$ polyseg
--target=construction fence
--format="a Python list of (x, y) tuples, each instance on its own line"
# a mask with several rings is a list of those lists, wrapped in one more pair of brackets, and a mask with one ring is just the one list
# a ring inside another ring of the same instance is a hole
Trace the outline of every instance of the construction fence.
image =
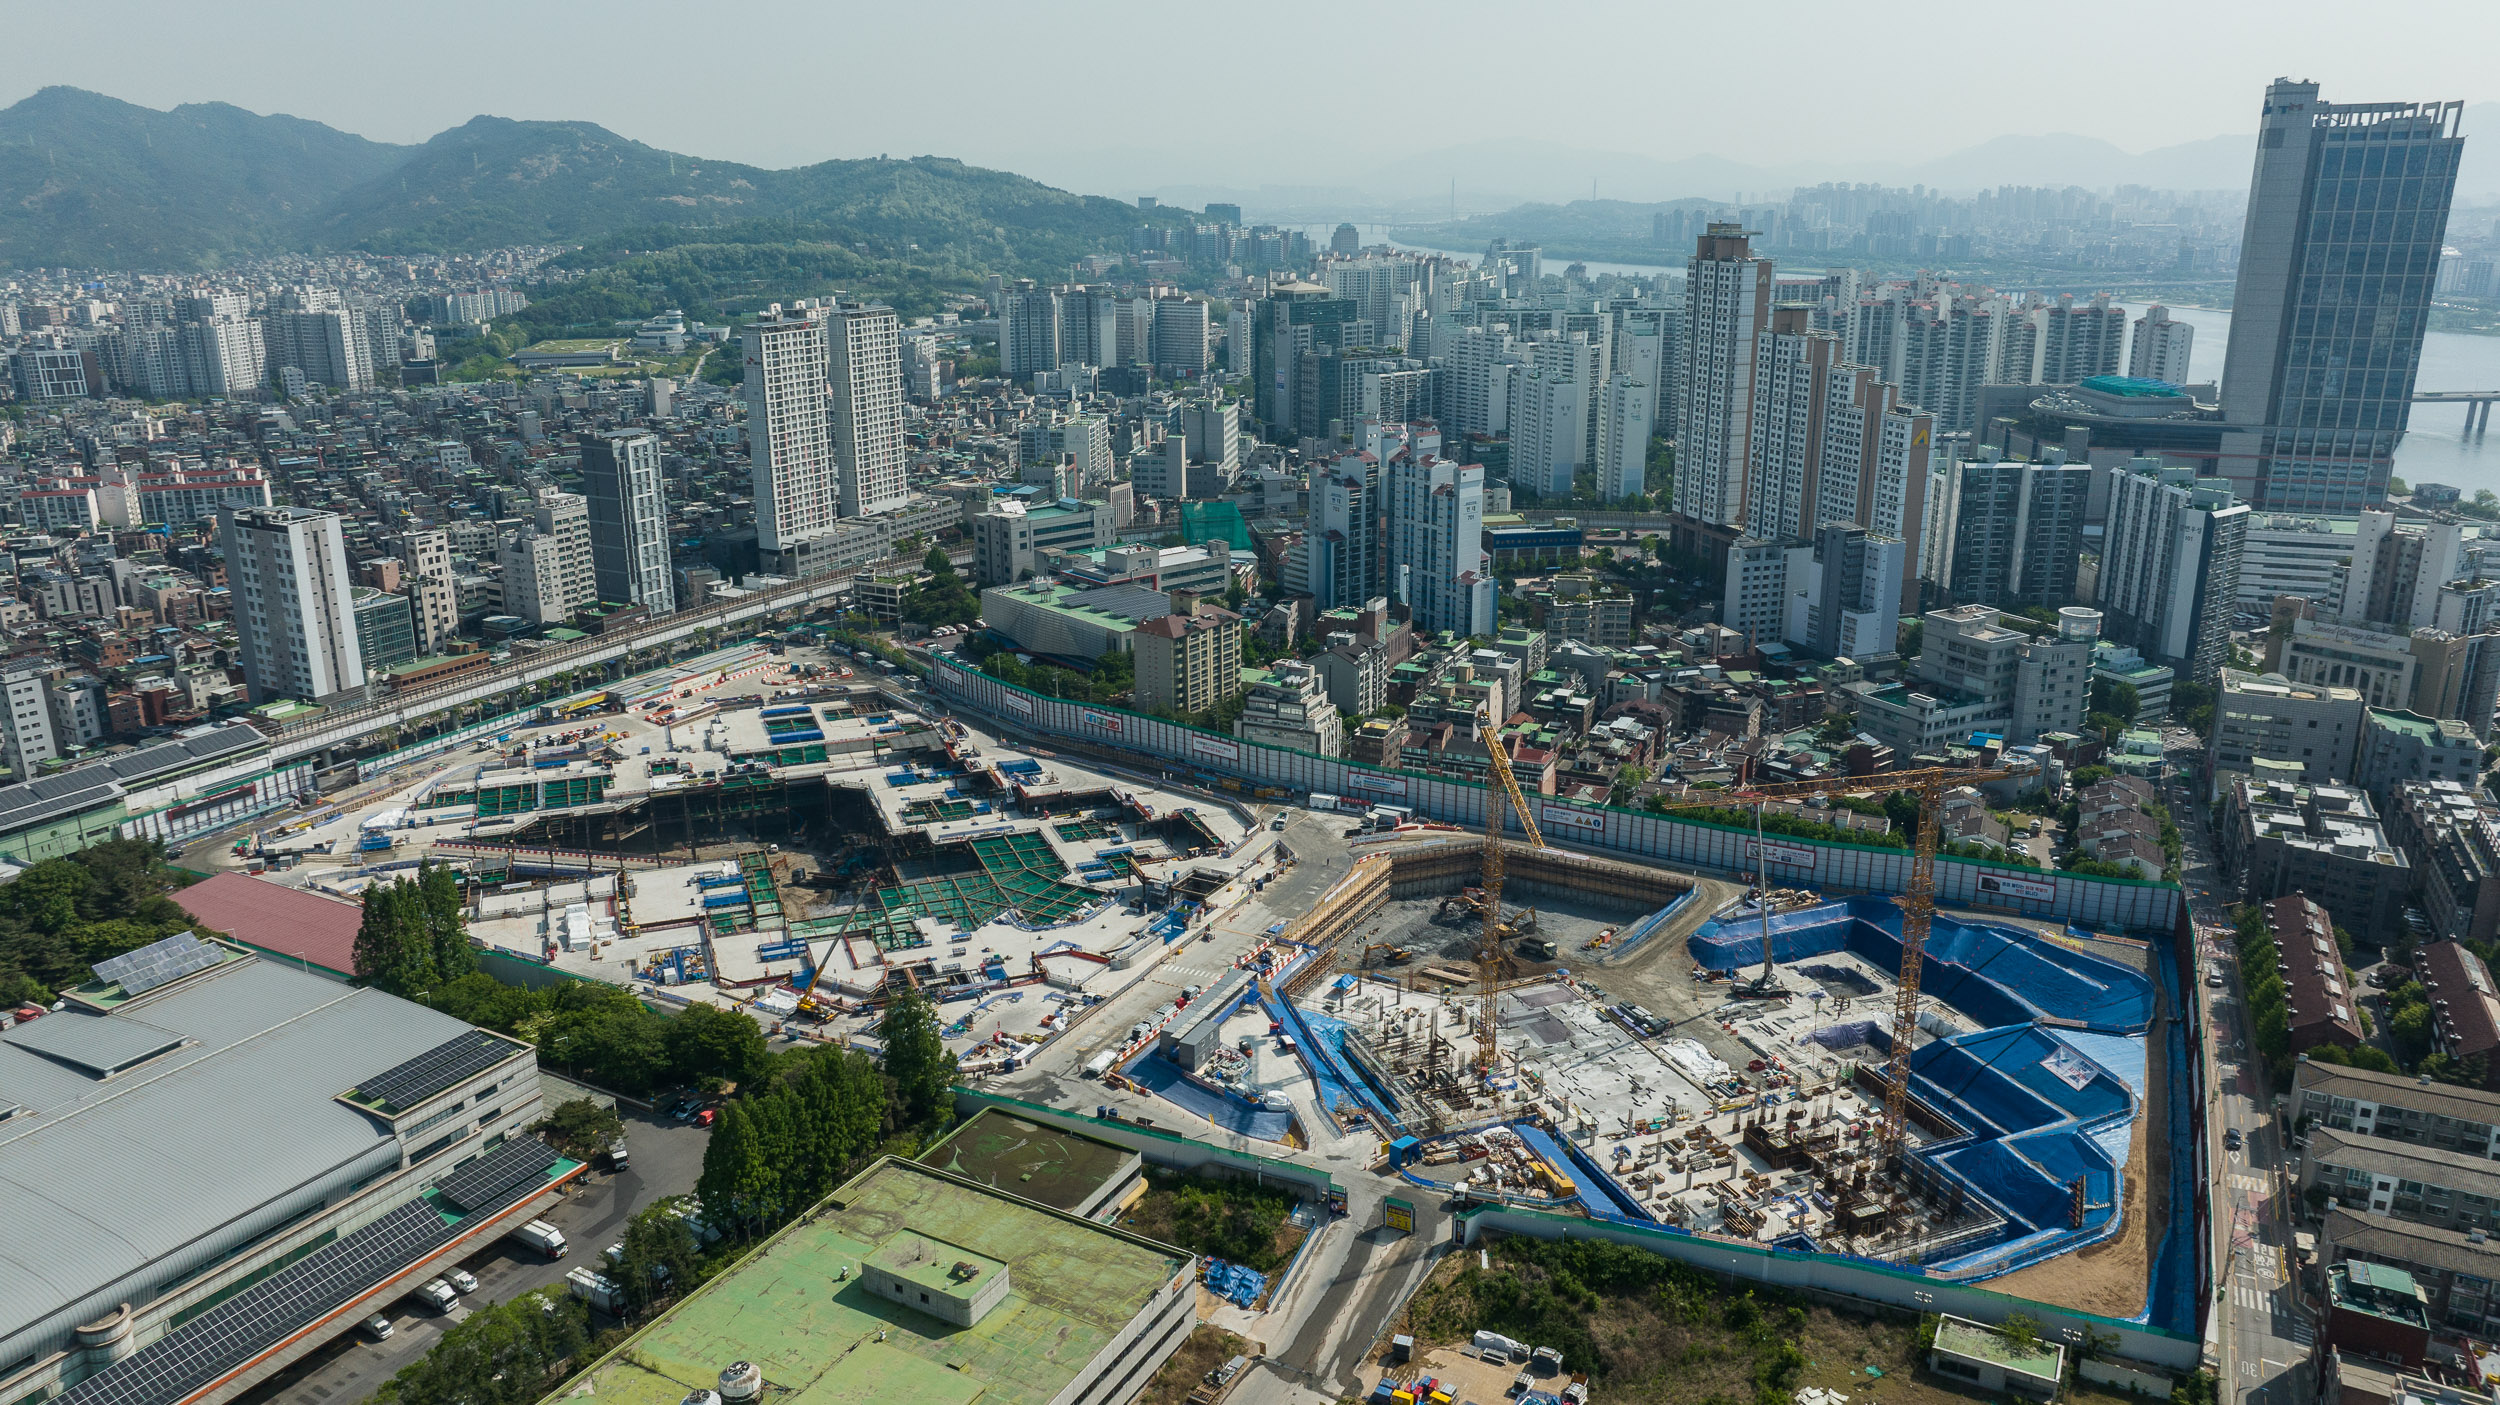
[[(1339, 795), (1372, 803), (1405, 806), (1432, 820), (1480, 827), (1485, 821), (1486, 788), (1470, 781), (1386, 769), (1259, 744), (1117, 709), (1047, 697), (990, 677), (946, 656), (933, 657), (929, 684), (940, 697), (1018, 728), (1128, 752), (1140, 761), (1237, 777), (1260, 786)], [(1907, 888), (1913, 857), (1909, 850), (1779, 836), (1757, 841), (1753, 832), (1675, 816), (1534, 797), (1539, 827), (1548, 839), (1594, 850), (1730, 874), (1761, 869), (1775, 882), (1841, 892), (1897, 893)], [(2107, 931), (2169, 930), (2180, 912), (2181, 891), (2172, 883), (2084, 876), (1954, 857), (1937, 859), (1936, 898), (1944, 904), (1990, 908)]]

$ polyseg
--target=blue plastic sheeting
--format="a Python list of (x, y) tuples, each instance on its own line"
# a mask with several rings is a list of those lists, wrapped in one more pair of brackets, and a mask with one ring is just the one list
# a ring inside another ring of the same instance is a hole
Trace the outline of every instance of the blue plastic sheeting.
[[(2066, 948), (2025, 929), (1959, 921), (1940, 915), (1933, 918), (1922, 971), (1922, 989), (1985, 1026), (2000, 1026), (2049, 1017), (2116, 1034), (2142, 1031), (2151, 1021), (2152, 990), (2144, 976), (2121, 965)], [(1897, 969), (1900, 961), (1902, 913), (1890, 900), (1867, 896), (1772, 916), (1773, 955), (1784, 965), (1847, 949), (1883, 969)], [(1710, 969), (1732, 970), (1760, 959), (1760, 915), (1750, 914), (1705, 923), (1688, 942), (1695, 961)]]
[[(2174, 1017), (2165, 1022), (2166, 1068), (2171, 1071), (2165, 1109), (2155, 1109), (2149, 1115), (2166, 1121), (2171, 1157), (2171, 1211), (2166, 1232), (2155, 1259), (2147, 1311), (2143, 1319), (2149, 1325), (2183, 1336), (2196, 1331), (2196, 1299), (2202, 1274), (2198, 1257), (2207, 1239), (2197, 1223), (2204, 1176), (2192, 1129), (2191, 1110), (2201, 1096), (2196, 1086), (2197, 1065), (2188, 1058), (2187, 1021), (2174, 1015), (2186, 1007), (2175, 953), (2169, 943), (2156, 941), (2150, 946), (2155, 975)], [(2153, 1130), (2164, 1128), (2164, 1121), (2155, 1120)]]
[(1524, 1124), (1513, 1124), (1513, 1128), (1533, 1151), (1572, 1179), (1577, 1187), (1581, 1201), (1588, 1209), (1640, 1222), (1649, 1222), (1652, 1218), (1585, 1154), (1575, 1145), (1555, 1138), (1540, 1128)]
[(1348, 1070), (1342, 1050), (1344, 1023), (1324, 1014), (1302, 1010), (1279, 998), (1266, 1005), (1271, 1018), (1278, 1020), (1295, 1039), (1297, 1051), (1317, 1088), (1322, 1109), (1332, 1114), (1348, 1104), (1364, 1108), (1378, 1118), (1384, 1129), (1401, 1125), (1360, 1077)]
[(1265, 1290), (1265, 1279), (1263, 1275), (1220, 1259), (1208, 1259), (1204, 1273), (1204, 1280), (1208, 1288), (1218, 1295), (1246, 1308), (1253, 1306)]
[(2138, 1035), (2110, 1035), (2084, 1031), (2058, 1030), (2057, 1037), (2083, 1053), (2125, 1084), (2140, 1101), (2148, 1095), (2146, 1038)]
[(1136, 1060), (1125, 1072), (1134, 1081), (1193, 1115), (1223, 1129), (1270, 1141), (1281, 1141), (1290, 1124), (1291, 1113), (1254, 1106), (1246, 1100), (1222, 1094), (1189, 1079), (1179, 1067), (1157, 1053)]

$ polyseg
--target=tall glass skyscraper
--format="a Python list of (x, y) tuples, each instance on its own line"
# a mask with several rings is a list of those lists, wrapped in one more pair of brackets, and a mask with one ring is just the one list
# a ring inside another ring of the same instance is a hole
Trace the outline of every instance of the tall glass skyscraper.
[(2260, 510), (2352, 514), (2384, 500), (2394, 450), (2405, 429), (2461, 150), (2461, 102), (2350, 104), (2322, 103), (2315, 83), (2278, 80), (2268, 90), (2263, 108), (2222, 386), (2223, 470), (2239, 496)]

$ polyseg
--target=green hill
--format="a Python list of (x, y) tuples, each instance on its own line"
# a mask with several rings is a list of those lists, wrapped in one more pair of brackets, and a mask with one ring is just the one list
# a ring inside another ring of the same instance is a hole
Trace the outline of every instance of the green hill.
[(519, 243), (579, 243), (606, 257), (691, 246), (785, 244), (829, 247), (930, 268), (1056, 271), (1082, 253), (1116, 244), (1142, 216), (1125, 202), (1072, 195), (1021, 177), (935, 157), (834, 161), (779, 172), (663, 151), (583, 122), (526, 122), (481, 116), (413, 148), (374, 143), (303, 119), (260, 116), (219, 104), (159, 111), (56, 86), (0, 112), (0, 189), (30, 192), (0, 204), (0, 266), (207, 267), (234, 256), (286, 249), (436, 252)]

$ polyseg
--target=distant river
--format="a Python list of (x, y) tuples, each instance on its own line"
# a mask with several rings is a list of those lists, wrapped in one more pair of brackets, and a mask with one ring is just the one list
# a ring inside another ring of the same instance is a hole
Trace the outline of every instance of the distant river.
[[(2485, 487), (2500, 494), (2500, 430), (2478, 441), (2461, 437), (2464, 406), (2417, 405), (2395, 460), (2395, 473), (2411, 484), (2427, 481), (2451, 484), (2470, 494)], [(2416, 388), (2423, 391), (2500, 390), (2500, 337), (2433, 332), (2426, 335)], [(2229, 334), (2230, 312), (2170, 304), (2172, 318), (2196, 327), (2191, 376), (2198, 382), (2219, 382)], [(1590, 272), (1646, 278), (1668, 270), (1665, 266), (1621, 264), (1582, 260)], [(1399, 246), (1481, 260), (1483, 250), (1436, 250), (1401, 242)], [(1386, 226), (1359, 226), (1367, 243), (1387, 241)], [(1324, 247), (1334, 226), (1310, 226), (1313, 241)], [(1548, 270), (1558, 272), (1572, 260), (1547, 257)], [(2144, 304), (2129, 302), (2130, 317), (2141, 316)]]

